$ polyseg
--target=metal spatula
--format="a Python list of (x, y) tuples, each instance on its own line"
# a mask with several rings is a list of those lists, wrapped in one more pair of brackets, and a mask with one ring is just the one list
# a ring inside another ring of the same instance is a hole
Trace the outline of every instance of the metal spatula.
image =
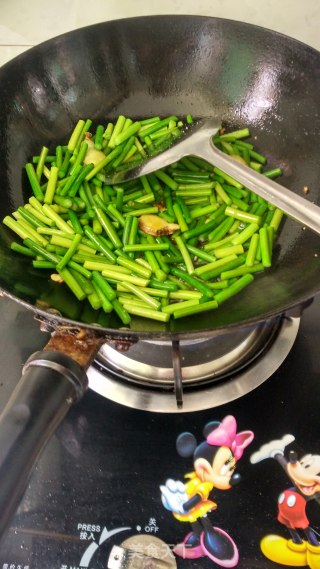
[(310, 202), (305, 198), (298, 195), (250, 168), (240, 163), (221, 151), (213, 144), (212, 139), (218, 132), (221, 127), (215, 119), (201, 119), (186, 128), (179, 139), (167, 150), (133, 168), (121, 171), (107, 178), (106, 183), (112, 185), (124, 181), (128, 181), (150, 173), (167, 166), (186, 156), (198, 156), (220, 169), (247, 188), (282, 210), (287, 214), (319, 234), (320, 234), (320, 207)]

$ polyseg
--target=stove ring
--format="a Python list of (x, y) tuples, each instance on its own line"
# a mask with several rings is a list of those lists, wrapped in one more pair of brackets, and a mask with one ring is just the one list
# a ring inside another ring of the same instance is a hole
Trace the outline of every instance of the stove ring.
[(108, 373), (99, 361), (99, 355), (88, 371), (89, 386), (92, 390), (110, 400), (128, 407), (153, 412), (169, 413), (192, 412), (213, 408), (227, 403), (243, 396), (256, 388), (274, 374), (286, 358), (294, 344), (300, 326), (300, 318), (284, 316), (281, 320), (277, 337), (271, 344), (259, 357), (246, 367), (227, 379), (207, 384), (201, 385), (196, 389), (185, 390), (183, 397), (183, 407), (179, 410), (172, 390), (154, 390), (148, 387), (144, 389), (129, 382), (120, 381), (116, 374)]

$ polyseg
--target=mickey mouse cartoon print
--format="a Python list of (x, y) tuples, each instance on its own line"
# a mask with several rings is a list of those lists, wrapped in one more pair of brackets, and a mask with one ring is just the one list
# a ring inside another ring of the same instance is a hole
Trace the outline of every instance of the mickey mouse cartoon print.
[(204, 428), (203, 433), (205, 440), (198, 445), (193, 433), (185, 432), (179, 435), (176, 442), (177, 453), (184, 458), (193, 456), (194, 471), (185, 475), (186, 482), (176, 481), (168, 478), (165, 485), (160, 487), (162, 502), (165, 508), (170, 511), (178, 521), (191, 523), (191, 529), (184, 538), (183, 542), (176, 545), (173, 550), (175, 554), (183, 558), (194, 559), (206, 556), (222, 567), (233, 567), (237, 565), (239, 558), (237, 546), (229, 534), (220, 528), (212, 526), (207, 514), (217, 508), (217, 504), (209, 498), (213, 489), (228, 490), (240, 481), (240, 475), (235, 472), (236, 464), (242, 456), (245, 448), (250, 444), (254, 436), (251, 431), (244, 431), (237, 433), (237, 424), (234, 416), (227, 416), (220, 422), (215, 421), (207, 424)]
[(320, 455), (307, 454), (299, 459), (297, 453), (291, 449), (288, 454), (288, 460), (285, 456), (285, 448), (295, 440), (294, 435), (288, 434), (281, 439), (273, 440), (265, 444), (250, 457), (251, 464), (255, 464), (267, 458), (273, 458), (285, 471), (292, 486), (282, 491), (278, 498), (278, 521), (287, 529), (288, 539), (279, 535), (270, 534), (263, 537), (260, 544), (262, 553), (269, 559), (279, 564), (293, 567), (307, 566), (311, 569), (320, 569), (320, 544), (315, 531), (311, 528), (307, 514), (307, 503), (311, 500), (319, 501), (320, 493)]

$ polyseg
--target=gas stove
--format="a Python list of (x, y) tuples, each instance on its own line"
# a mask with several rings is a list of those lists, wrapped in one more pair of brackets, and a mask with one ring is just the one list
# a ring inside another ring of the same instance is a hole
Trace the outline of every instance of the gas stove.
[[(126, 353), (111, 345), (105, 346), (88, 374), (92, 388), (71, 411), (45, 449), (32, 474), (25, 496), (0, 546), (0, 569), (87, 569), (205, 568), (224, 566), (255, 569), (302, 565), (319, 568), (320, 550), (316, 544), (320, 523), (319, 493), (320, 451), (318, 428), (320, 392), (318, 347), (320, 343), (320, 296), (299, 317), (285, 315), (267, 334), (266, 349), (259, 345), (257, 356), (242, 361), (242, 356), (257, 340), (252, 330), (231, 339), (228, 354), (221, 348), (211, 357), (217, 343), (181, 342), (172, 360), (178, 368), (172, 373), (170, 349), (165, 343), (130, 346)], [(3, 408), (20, 375), (22, 365), (29, 355), (43, 346), (46, 340), (31, 312), (5, 298), (1, 298), (1, 402)], [(296, 511), (298, 501), (301, 506), (297, 535), (289, 531), (290, 511)], [(178, 375), (184, 378), (179, 407), (174, 394)], [(186, 510), (182, 506), (189, 499), (195, 500)], [(233, 370), (233, 360), (242, 363), (237, 370)], [(230, 364), (229, 352), (236, 354)], [(193, 385), (200, 376), (200, 387)], [(153, 349), (159, 360), (150, 355)]]

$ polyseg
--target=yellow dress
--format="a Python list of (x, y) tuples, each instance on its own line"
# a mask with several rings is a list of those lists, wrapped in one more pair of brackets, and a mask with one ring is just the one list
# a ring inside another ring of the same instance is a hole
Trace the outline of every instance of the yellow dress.
[(217, 508), (217, 504), (214, 502), (208, 499), (210, 493), (214, 486), (212, 482), (204, 482), (197, 476), (196, 471), (185, 475), (188, 480), (185, 485), (185, 489), (189, 499), (198, 494), (201, 496), (201, 500), (192, 508), (184, 514), (177, 513), (173, 512), (173, 516), (178, 520), (184, 522), (193, 522), (204, 515), (208, 512)]

